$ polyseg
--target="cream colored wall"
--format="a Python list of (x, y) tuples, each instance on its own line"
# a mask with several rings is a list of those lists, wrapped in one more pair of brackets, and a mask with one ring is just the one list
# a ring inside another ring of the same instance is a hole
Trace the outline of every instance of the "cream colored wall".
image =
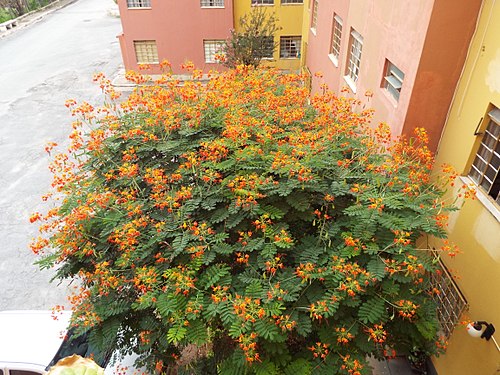
[[(303, 12), (304, 4), (289, 4), (281, 5), (281, 0), (275, 0), (275, 5), (264, 5), (260, 6), (270, 13), (274, 13), (278, 19), (278, 23), (281, 28), (275, 36), (275, 42), (279, 42), (281, 36), (302, 36), (302, 30)], [(279, 45), (274, 54), (274, 61), (264, 61), (263, 65), (275, 66), (281, 69), (293, 71), (299, 71), (301, 58), (279, 59)], [(239, 21), (242, 16), (251, 10), (251, 0), (234, 0), (234, 19), (235, 29), (238, 30), (239, 26)], [(303, 40), (301, 48), (303, 49)]]
[[(436, 166), (446, 163), (452, 164), (461, 175), (466, 176), (470, 168), (470, 162), (476, 151), (481, 138), (474, 135), (474, 131), (481, 117), (487, 118), (487, 112), (493, 105), (500, 108), (500, 0), (485, 0), (478, 25), (443, 134), (438, 151)], [(458, 275), (456, 282), (470, 305), (466, 318), (473, 320), (484, 320), (494, 324), (498, 332), (500, 332), (500, 216), (495, 217), (500, 211), (500, 207), (484, 194), (477, 192), (489, 204), (489, 208), (479, 200), (467, 200), (461, 210), (451, 215), (449, 224), (450, 240), (458, 244), (463, 252), (454, 259), (444, 258), (445, 264)], [(471, 374), (492, 375), (500, 373), (500, 353), (493, 342), (470, 337), (462, 326), (458, 326), (450, 340), (447, 354), (433, 360), (439, 375), (466, 375)], [(483, 120), (481, 127), (486, 126), (487, 120)], [(500, 333), (493, 335), (500, 341)], [(450, 197), (457, 196), (455, 191)]]

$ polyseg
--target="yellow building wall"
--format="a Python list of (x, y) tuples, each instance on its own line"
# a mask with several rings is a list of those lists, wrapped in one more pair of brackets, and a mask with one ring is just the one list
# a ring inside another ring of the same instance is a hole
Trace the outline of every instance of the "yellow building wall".
[[(281, 4), (281, 0), (275, 0), (273, 5), (260, 5), (257, 7), (263, 7), (269, 14), (274, 13), (278, 19), (278, 24), (280, 29), (275, 36), (275, 42), (279, 43), (281, 36), (302, 36), (303, 10), (304, 4)], [(279, 44), (275, 51), (273, 60), (264, 60), (262, 65), (267, 65), (288, 71), (296, 72), (300, 70), (304, 46), (303, 39), (302, 41), (300, 58), (286, 58), (280, 59)], [(251, 10), (251, 0), (234, 0), (234, 20), (235, 30), (238, 31), (240, 26), (239, 23), (240, 18)]]
[[(481, 136), (474, 136), (475, 127), (480, 123), (479, 130), (483, 130), (488, 122), (487, 112), (494, 106), (500, 109), (500, 0), (484, 0), (477, 29), (470, 47), (469, 53), (442, 136), (437, 156), (436, 166), (446, 163), (451, 164), (461, 176), (457, 180), (458, 184), (472, 182), (467, 177), (471, 163), (481, 140)], [(487, 195), (478, 190), (478, 198), (464, 201), (461, 210), (451, 214), (448, 228), (450, 241), (458, 244), (463, 253), (452, 259), (445, 256), (443, 260), (447, 266), (457, 277), (456, 282), (466, 299), (470, 307), (464, 318), (472, 320), (483, 320), (495, 325), (497, 332), (496, 337), (500, 342), (500, 207)], [(492, 375), (500, 373), (500, 353), (492, 340), (488, 341), (469, 336), (463, 326), (457, 326), (450, 340), (446, 354), (434, 359), (434, 364), (439, 375)], [(457, 197), (458, 192), (454, 191), (449, 194), (450, 199)], [(441, 245), (436, 241), (433, 245), (438, 249)]]

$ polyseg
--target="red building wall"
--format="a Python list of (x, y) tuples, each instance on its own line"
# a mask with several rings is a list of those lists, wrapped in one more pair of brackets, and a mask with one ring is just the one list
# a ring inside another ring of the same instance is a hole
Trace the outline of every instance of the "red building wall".
[[(155, 40), (157, 44), (158, 54), (160, 62), (165, 59), (171, 62), (174, 74), (183, 73), (179, 66), (189, 60), (193, 62), (196, 67), (205, 71), (222, 68), (217, 64), (205, 63), (203, 40), (223, 40), (229, 38), (230, 30), (234, 28), (233, 19), (233, 0), (225, 0), (225, 8), (202, 8), (199, 0), (151, 0), (151, 8), (127, 8), (127, 0), (118, 0), (121, 17), (123, 32), (119, 37), (125, 68), (129, 70), (137, 70), (137, 64), (134, 46), (134, 41), (149, 40)], [(149, 73), (160, 73), (159, 66), (153, 65)]]

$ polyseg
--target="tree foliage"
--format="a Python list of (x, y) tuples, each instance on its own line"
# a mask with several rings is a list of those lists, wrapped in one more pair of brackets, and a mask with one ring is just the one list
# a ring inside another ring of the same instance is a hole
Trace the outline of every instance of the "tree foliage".
[(193, 81), (180, 85), (170, 77), (164, 77), (155, 86), (143, 85), (145, 78), (131, 72), (128, 78), (140, 85), (120, 106), (108, 80), (101, 76), (95, 78), (111, 98), (101, 109), (69, 100), (67, 104), (76, 118), (68, 151), (53, 155), (54, 207), (45, 214), (35, 213), (31, 221), (39, 221), (43, 235), (32, 243), (32, 250), (41, 255), (41, 267), (55, 267), (58, 279), (79, 279), (82, 290), (72, 298), (75, 311), (74, 323), (81, 333), (89, 331), (94, 345), (114, 345), (123, 352), (136, 351), (147, 365), (158, 370), (182, 357), (183, 348), (194, 345), (212, 348), (207, 356), (188, 364), (199, 373), (242, 374), (367, 374), (366, 354), (382, 357), (389, 348), (403, 353), (421, 347), (433, 354), (438, 328), (435, 305), (429, 293), (429, 274), (435, 270), (435, 258), (416, 245), (417, 239), (427, 235), (445, 237), (443, 218), (450, 207), (441, 202), (442, 189), (429, 178), (433, 158), (426, 146), (425, 132), (419, 129), (415, 139), (392, 141), (386, 126), (369, 127), (371, 111), (354, 112), (355, 100), (327, 92), (310, 98), (301, 76), (279, 75), (276, 71), (239, 67), (211, 78), (206, 85)]
[(232, 30), (230, 38), (225, 43), (222, 50), (222, 64), (228, 67), (234, 68), (239, 65), (247, 65), (255, 67), (259, 66), (263, 58), (272, 58), (274, 52), (278, 44), (274, 39), (275, 34), (279, 29), (276, 16), (272, 13), (268, 13), (264, 7), (252, 7), (250, 11), (239, 19), (239, 31)]

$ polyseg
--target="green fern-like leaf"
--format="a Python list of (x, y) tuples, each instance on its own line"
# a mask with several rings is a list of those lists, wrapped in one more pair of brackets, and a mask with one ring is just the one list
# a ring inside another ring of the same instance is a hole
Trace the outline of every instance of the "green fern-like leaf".
[(367, 265), (367, 271), (374, 277), (378, 280), (382, 280), (384, 277), (386, 272), (385, 269), (386, 266), (384, 262), (377, 258), (376, 259), (372, 259)]
[(226, 265), (220, 264), (216, 264), (208, 267), (205, 271), (199, 281), (200, 285), (205, 288), (216, 285), (222, 278), (230, 274), (230, 267)]
[(187, 332), (187, 328), (180, 324), (178, 324), (168, 330), (167, 335), (167, 341), (170, 343), (177, 344), (185, 337)]
[(279, 375), (278, 369), (276, 367), (274, 363), (267, 361), (263, 361), (259, 363), (256, 363), (253, 367), (253, 369), (255, 373), (255, 375)]
[(376, 297), (372, 297), (365, 302), (361, 304), (358, 313), (359, 320), (365, 323), (372, 323), (372, 324), (380, 322), (383, 318), (385, 310), (385, 302), (380, 298)]
[(309, 199), (310, 195), (302, 192), (293, 192), (293, 193), (287, 196), (286, 198), (286, 202), (291, 206), (297, 210), (302, 212), (308, 210), (306, 209), (310, 208), (310, 204)]
[(252, 298), (262, 298), (263, 296), (263, 288), (261, 282), (257, 280), (254, 280), (246, 287), (245, 291), (245, 295)]
[(290, 363), (288, 366), (283, 369), (283, 375), (312, 375), (312, 370), (311, 363), (305, 359), (303, 358), (299, 358)]
[(206, 343), (208, 339), (208, 335), (206, 325), (201, 321), (199, 320), (189, 321), (189, 325), (187, 331), (186, 338), (191, 342), (200, 345)]

